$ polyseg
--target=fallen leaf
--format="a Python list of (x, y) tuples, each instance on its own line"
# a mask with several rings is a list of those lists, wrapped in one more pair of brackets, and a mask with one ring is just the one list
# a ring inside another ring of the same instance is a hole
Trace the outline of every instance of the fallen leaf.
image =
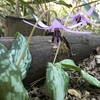
[(85, 91), (84, 94), (84, 98), (86, 98), (91, 95), (90, 94), (88, 91)]
[(68, 93), (77, 97), (80, 99), (81, 99), (81, 95), (74, 89), (68, 89)]

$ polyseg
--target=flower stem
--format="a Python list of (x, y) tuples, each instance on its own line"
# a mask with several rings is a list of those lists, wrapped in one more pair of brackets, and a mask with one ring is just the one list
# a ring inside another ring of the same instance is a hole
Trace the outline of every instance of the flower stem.
[[(23, 58), (27, 48), (29, 44), (34, 32), (36, 27), (35, 27), (33, 27), (32, 32), (31, 30), (30, 36), (29, 36), (24, 49), (18, 60), (16, 65), (19, 66)], [(57, 17), (57, 13), (53, 10), (48, 10), (46, 11), (40, 16), (38, 20), (35, 24), (35, 26), (37, 26), (37, 25), (39, 21), (43, 16), (44, 14), (50, 11), (54, 12), (56, 17)]]
[(53, 65), (55, 63), (59, 50), (61, 43), (61, 41), (59, 41), (57, 49), (55, 55), (53, 62)]

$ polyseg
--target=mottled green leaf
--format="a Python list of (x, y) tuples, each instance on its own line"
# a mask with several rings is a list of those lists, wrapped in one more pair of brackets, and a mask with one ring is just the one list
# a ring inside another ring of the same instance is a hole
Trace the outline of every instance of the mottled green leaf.
[(9, 59), (7, 55), (6, 55), (2, 57), (0, 57), (0, 100), (28, 100), (28, 94), (22, 83), (22, 81), (19, 67), (15, 66), (10, 60), (9, 62)]
[(81, 70), (81, 74), (84, 79), (91, 84), (95, 86), (100, 87), (100, 81), (99, 81), (95, 78), (87, 73), (85, 71)]
[[(11, 48), (8, 53), (9, 59), (10, 61), (16, 65), (24, 49), (26, 44), (26, 40), (24, 36), (22, 36), (18, 31), (16, 34), (16, 39), (13, 43), (11, 47)], [(22, 79), (24, 79), (26, 75), (26, 73), (30, 65), (31, 61), (31, 55), (29, 49), (29, 47), (28, 47), (22, 60), (20, 64), (20, 66), (16, 66), (20, 68)]]
[(61, 68), (61, 64), (59, 63), (57, 63), (53, 65), (53, 64), (49, 62), (46, 70), (46, 83), (48, 91), (49, 97), (50, 95), (51, 100), (64, 100), (68, 86), (69, 81), (69, 77), (67, 73)]
[(75, 70), (79, 72), (82, 70), (77, 66), (75, 64), (73, 60), (69, 59), (65, 59), (65, 60), (60, 61), (60, 65), (61, 64), (63, 68), (70, 68)]

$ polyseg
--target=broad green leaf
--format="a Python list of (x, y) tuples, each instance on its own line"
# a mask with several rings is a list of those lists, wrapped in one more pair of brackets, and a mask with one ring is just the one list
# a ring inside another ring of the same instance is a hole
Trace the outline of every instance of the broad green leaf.
[[(16, 65), (24, 49), (26, 44), (26, 40), (25, 37), (23, 37), (18, 31), (16, 34), (16, 39), (13, 43), (11, 47), (11, 48), (8, 53), (9, 59), (10, 61)], [(26, 75), (26, 73), (30, 65), (31, 61), (31, 55), (29, 49), (29, 47), (28, 47), (22, 60), (20, 64), (20, 66), (16, 66), (20, 68), (22, 79), (24, 79)]]
[(75, 70), (79, 72), (82, 70), (77, 66), (75, 64), (73, 60), (69, 59), (65, 59), (65, 60), (60, 61), (60, 65), (61, 64), (63, 68), (70, 68)]
[(48, 91), (49, 97), (50, 95), (51, 100), (64, 100), (68, 86), (69, 81), (69, 77), (67, 73), (61, 68), (61, 64), (59, 63), (57, 63), (53, 65), (53, 64), (49, 62), (47, 66), (46, 73), (46, 83)]
[(22, 83), (22, 81), (20, 73), (20, 69), (16, 66), (10, 61), (9, 62), (9, 57), (6, 55), (2, 57), (0, 57), (0, 100), (28, 100), (28, 94)]
[(91, 84), (95, 86), (100, 87), (100, 81), (99, 81), (95, 78), (87, 73), (85, 71), (81, 70), (81, 74), (84, 79)]
[(100, 81), (99, 81), (95, 78), (89, 74), (82, 70), (82, 69), (75, 65), (74, 61), (70, 59), (67, 59), (60, 61), (60, 63), (63, 67), (64, 68), (69, 68), (73, 69), (77, 71), (81, 74), (84, 79), (85, 80), (91, 84), (96, 86), (99, 87), (100, 87)]
[(77, 71), (81, 74), (84, 79), (85, 80), (91, 84), (96, 86), (99, 87), (100, 87), (100, 81), (99, 81), (95, 78), (89, 74), (82, 70), (82, 69), (75, 65), (74, 61), (70, 59), (67, 59), (60, 61), (60, 63), (63, 67), (64, 68), (69, 68), (73, 69)]

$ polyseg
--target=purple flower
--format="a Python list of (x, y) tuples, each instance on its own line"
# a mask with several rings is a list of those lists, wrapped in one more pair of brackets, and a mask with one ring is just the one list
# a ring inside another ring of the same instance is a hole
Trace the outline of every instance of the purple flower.
[[(54, 32), (54, 34), (52, 38), (52, 42), (54, 43), (54, 47), (52, 48), (57, 48), (57, 42), (58, 44), (59, 40), (62, 40), (61, 33), (60, 34), (60, 29), (61, 29), (67, 32), (79, 34), (89, 34), (92, 32), (82, 32), (69, 30), (68, 28), (73, 28), (78, 26), (82, 23), (79, 23), (70, 27), (67, 28), (62, 24), (60, 19), (56, 18), (55, 18), (51, 24), (50, 26), (45, 25), (42, 21), (39, 21), (38, 24), (40, 26), (35, 26), (35, 25), (27, 21), (23, 20), (24, 22), (32, 26), (36, 27), (40, 29), (49, 30), (53, 30)], [(37, 21), (38, 21), (38, 17), (37, 16), (33, 14), (33, 15), (36, 20)]]
[(69, 17), (71, 17), (67, 20), (64, 21), (68, 22), (73, 21), (73, 24), (71, 25), (74, 25), (81, 22), (82, 27), (83, 26), (86, 25), (87, 22), (94, 25), (99, 26), (100, 24), (95, 24), (97, 23), (90, 21), (92, 20), (87, 19), (86, 16), (90, 16), (92, 13), (94, 9), (94, 6), (92, 6), (85, 14), (83, 13), (78, 9), (76, 13), (77, 14), (69, 14)]

